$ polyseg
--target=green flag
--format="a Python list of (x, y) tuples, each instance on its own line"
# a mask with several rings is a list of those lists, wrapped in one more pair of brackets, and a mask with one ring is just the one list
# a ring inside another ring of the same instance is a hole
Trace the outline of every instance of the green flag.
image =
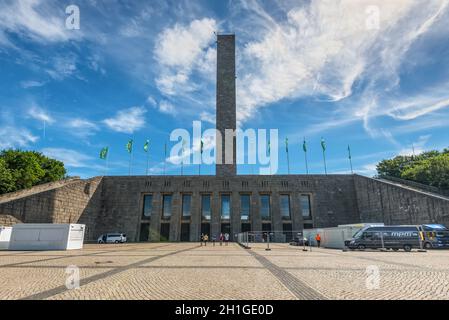
[(150, 140), (146, 140), (146, 141), (143, 148), (145, 152), (148, 152), (149, 148)]
[(101, 149), (100, 155), (100, 159), (106, 159), (108, 154), (108, 147), (105, 147)]
[(303, 151), (306, 152), (307, 152), (307, 147), (305, 138), (304, 137), (303, 144)]
[(288, 154), (288, 136), (285, 140), (286, 151)]
[(321, 140), (321, 145), (323, 152), (326, 150), (326, 144), (324, 139), (322, 137)]
[(350, 147), (348, 144), (348, 155), (349, 159), (352, 159)]
[(133, 140), (131, 138), (126, 145), (126, 148), (128, 153), (132, 153), (133, 144)]

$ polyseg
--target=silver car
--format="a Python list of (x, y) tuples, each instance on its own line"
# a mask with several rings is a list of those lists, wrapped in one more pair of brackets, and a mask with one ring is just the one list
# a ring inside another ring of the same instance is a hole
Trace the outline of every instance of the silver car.
[(108, 233), (100, 236), (97, 241), (99, 244), (106, 243), (124, 243), (127, 241), (126, 234), (120, 233)]

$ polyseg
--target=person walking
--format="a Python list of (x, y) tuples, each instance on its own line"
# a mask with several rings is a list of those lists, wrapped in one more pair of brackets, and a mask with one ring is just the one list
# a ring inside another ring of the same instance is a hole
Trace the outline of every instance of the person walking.
[(224, 236), (225, 244), (227, 247), (229, 240), (230, 236), (229, 233), (225, 233)]
[(211, 238), (213, 245), (214, 246), (215, 246), (216, 238), (216, 236), (212, 236), (212, 240)]
[(205, 234), (203, 238), (204, 242), (204, 245), (207, 246), (207, 242), (209, 239), (209, 238), (208, 234)]
[(315, 239), (317, 243), (317, 247), (320, 248), (321, 238), (320, 234), (318, 232), (315, 237)]
[(203, 244), (204, 239), (204, 235), (205, 234), (201, 233), (200, 238), (200, 246), (204, 245)]
[(222, 245), (224, 240), (224, 236), (223, 233), (220, 233), (219, 237), (220, 245), (221, 247)]

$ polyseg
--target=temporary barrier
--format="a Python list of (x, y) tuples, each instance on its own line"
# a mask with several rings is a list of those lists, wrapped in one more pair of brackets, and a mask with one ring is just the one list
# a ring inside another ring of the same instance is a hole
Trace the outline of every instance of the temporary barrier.
[(383, 226), (383, 223), (361, 223), (357, 224), (338, 225), (337, 227), (329, 228), (305, 229), (304, 232), (304, 237), (309, 240), (311, 245), (316, 246), (317, 242), (315, 239), (317, 234), (320, 234), (321, 239), (320, 244), (321, 247), (339, 249), (345, 249), (344, 241), (351, 238), (357, 232), (363, 228), (369, 226)]

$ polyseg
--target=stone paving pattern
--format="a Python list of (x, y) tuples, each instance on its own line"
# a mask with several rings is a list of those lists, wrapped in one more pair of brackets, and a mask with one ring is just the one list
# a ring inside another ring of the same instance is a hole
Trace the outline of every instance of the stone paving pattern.
[[(403, 252), (344, 251), (312, 248), (312, 252), (303, 252), (301, 247), (293, 247), (286, 244), (271, 244), (272, 251), (266, 251), (264, 244), (255, 244), (249, 251), (232, 242), (229, 246), (210, 245), (201, 247), (196, 243), (157, 243), (131, 244), (119, 245), (85, 245), (84, 250), (35, 252), (15, 251), (0, 251), (0, 299), (215, 299), (219, 300), (260, 299), (449, 299), (449, 251)], [(67, 275), (65, 270), (70, 264), (80, 267), (80, 288), (69, 290), (65, 287)], [(368, 275), (366, 267), (378, 266), (380, 274), (379, 289), (368, 289), (366, 285)]]

